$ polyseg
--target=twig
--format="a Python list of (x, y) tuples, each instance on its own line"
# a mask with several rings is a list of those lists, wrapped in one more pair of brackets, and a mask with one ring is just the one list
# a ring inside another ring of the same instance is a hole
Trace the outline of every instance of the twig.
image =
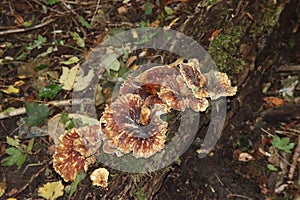
[(228, 197), (238, 197), (250, 200), (254, 200), (253, 199), (244, 195), (234, 194), (228, 194)]
[(300, 136), (298, 136), (298, 143), (297, 145), (292, 159), (292, 163), (289, 171), (288, 177), (291, 181), (293, 178), (294, 174), (298, 160), (298, 159), (300, 155)]
[[(68, 100), (52, 101), (44, 104), (44, 105), (49, 106), (54, 106), (59, 107), (66, 106), (79, 105), (84, 102), (87, 103), (92, 103), (92, 100), (90, 99), (70, 99)], [(19, 115), (27, 113), (24, 107), (21, 108), (18, 108), (13, 110), (1, 112), (0, 115), (0, 119), (3, 119)]]
[(91, 20), (91, 24), (93, 25), (94, 23), (95, 17), (97, 13), (99, 7), (100, 1), (101, 0), (97, 0), (97, 5), (94, 12), (93, 16)]
[(20, 33), (36, 29), (38, 29), (47, 25), (53, 22), (54, 20), (55, 19), (51, 19), (35, 26), (27, 28), (15, 29), (8, 30), (2, 31), (1, 30), (0, 35), (12, 34), (13, 33)]

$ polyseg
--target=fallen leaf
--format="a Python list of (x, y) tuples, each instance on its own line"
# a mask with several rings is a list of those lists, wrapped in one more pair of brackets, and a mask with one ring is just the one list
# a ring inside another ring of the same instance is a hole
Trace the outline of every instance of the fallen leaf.
[(62, 67), (62, 74), (59, 80), (59, 81), (62, 85), (62, 89), (67, 90), (71, 90), (73, 88), (75, 80), (78, 70), (78, 65), (75, 66), (70, 69), (69, 69), (66, 67)]
[(80, 35), (76, 32), (70, 32), (70, 33), (72, 37), (76, 42), (76, 44), (80, 47), (84, 48), (85, 47), (85, 43), (84, 39), (80, 37)]
[(117, 9), (118, 13), (118, 14), (122, 14), (127, 13), (127, 8), (124, 6), (122, 6)]
[(6, 143), (11, 146), (16, 147), (20, 145), (20, 143), (18, 142), (20, 142), (18, 138), (14, 138), (7, 136), (6, 137)]
[(211, 40), (212, 40), (219, 35), (222, 30), (223, 29), (217, 29), (214, 31), (213, 32), (210, 38), (208, 39)]
[(175, 10), (168, 6), (164, 6), (164, 9), (168, 16), (169, 15), (173, 15), (175, 12)]
[(64, 192), (63, 191), (64, 187), (61, 181), (56, 181), (58, 182), (52, 182), (44, 184), (43, 186), (38, 189), (38, 195), (45, 198), (45, 199), (50, 200), (54, 200), (61, 196), (63, 196)]
[(20, 86), (25, 84), (25, 82), (21, 80), (17, 81), (16, 81), (13, 86), (15, 87)]
[(155, 28), (159, 26), (160, 22), (160, 20), (157, 20), (153, 21), (151, 24), (150, 22), (150, 27), (154, 27)]
[(239, 154), (239, 156), (238, 160), (242, 162), (248, 162), (254, 159), (253, 156), (252, 156), (249, 154), (245, 152), (243, 152)]
[(15, 94), (19, 93), (19, 89), (14, 87), (15, 86), (11, 85), (10, 86), (9, 85), (7, 89), (1, 89), (1, 91), (7, 94)]
[(11, 166), (15, 164), (19, 167), (21, 167), (25, 161), (27, 157), (27, 155), (22, 153), (22, 150), (18, 148), (14, 147), (11, 147), (6, 149), (6, 154), (9, 155), (9, 156), (5, 158), (5, 159), (1, 161), (1, 165), (4, 166)]
[(82, 26), (87, 28), (89, 29), (93, 28), (92, 27), (88, 21), (83, 17), (82, 16), (78, 16), (78, 20), (81, 24)]
[(78, 62), (80, 59), (78, 57), (74, 56), (70, 58), (66, 61), (63, 61), (59, 63), (66, 65), (69, 65), (73, 64), (78, 63)]
[(40, 89), (39, 92), (39, 97), (46, 98), (51, 98), (55, 97), (56, 94), (61, 91), (62, 87), (61, 85), (58, 85), (54, 83), (52, 84), (51, 84)]
[(253, 21), (254, 22), (256, 22), (255, 18), (248, 12), (246, 12), (247, 17)]
[(27, 116), (24, 120), (30, 126), (35, 126), (39, 125), (48, 117), (49, 113), (49, 108), (46, 106), (42, 104), (37, 104), (36, 102), (32, 103), (27, 103), (26, 101), (25, 106), (25, 108)]
[(48, 131), (49, 137), (53, 139), (55, 145), (58, 145), (60, 143), (59, 138), (64, 132), (65, 128), (65, 123), (64, 125), (61, 121), (62, 114), (57, 114), (48, 121)]
[(80, 69), (77, 76), (76, 77), (73, 89), (73, 91), (81, 91), (85, 89), (90, 85), (93, 78), (95, 74), (94, 75), (94, 70), (92, 69), (91, 68), (86, 76), (84, 76), (84, 73), (82, 69)]
[(284, 104), (288, 103), (288, 101), (284, 99), (276, 97), (264, 97), (263, 100), (267, 103), (267, 107), (271, 108), (270, 107), (285, 105)]
[(279, 90), (279, 91), (282, 95), (285, 98), (290, 99), (291, 96), (292, 98), (294, 94), (294, 90), (299, 81), (299, 77), (297, 76), (289, 76), (289, 77), (283, 80), (282, 81), (282, 89)]

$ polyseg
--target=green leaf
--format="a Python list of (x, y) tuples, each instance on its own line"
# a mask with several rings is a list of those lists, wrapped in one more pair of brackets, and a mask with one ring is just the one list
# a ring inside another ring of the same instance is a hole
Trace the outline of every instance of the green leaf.
[(69, 115), (68, 117), (69, 114), (65, 112), (63, 112), (62, 111), (61, 116), (60, 122), (64, 124), (66, 124), (69, 120)]
[(25, 162), (26, 158), (26, 154), (23, 154), (21, 150), (17, 148), (13, 147), (9, 147), (11, 148), (6, 149), (6, 152), (9, 156), (2, 161), (1, 164), (3, 166), (11, 166), (15, 164), (19, 167)]
[(47, 4), (52, 6), (53, 5), (54, 5), (60, 1), (58, 0), (47, 0)]
[(79, 63), (78, 62), (80, 59), (75, 56), (70, 58), (66, 61), (60, 62), (61, 64), (70, 65), (75, 63)]
[(171, 7), (165, 6), (164, 9), (168, 16), (169, 15), (173, 15), (175, 12)]
[(152, 13), (152, 7), (151, 3), (147, 2), (146, 1), (145, 8), (145, 15), (151, 15)]
[(39, 97), (46, 98), (51, 98), (55, 97), (56, 94), (61, 91), (62, 87), (61, 85), (58, 85), (54, 83), (52, 84), (51, 84), (45, 87), (40, 89), (39, 92)]
[(13, 138), (8, 136), (6, 136), (6, 143), (10, 145), (11, 146), (16, 147), (20, 144), (18, 139)]
[(46, 37), (41, 36), (43, 35), (38, 35), (38, 36), (37, 40), (33, 41), (35, 42), (35, 45), (39, 50), (42, 46), (46, 41), (47, 40)]
[(87, 28), (89, 29), (93, 28), (92, 27), (89, 23), (84, 17), (80, 16), (78, 16), (78, 19), (82, 26)]
[(29, 142), (27, 146), (27, 151), (28, 153), (32, 153), (32, 149), (34, 144), (34, 138), (32, 138)]
[(37, 70), (42, 70), (47, 68), (50, 66), (43, 64), (39, 65), (34, 68)]
[(38, 195), (46, 199), (47, 200), (54, 200), (61, 196), (63, 196), (63, 191), (64, 187), (61, 181), (56, 181), (58, 182), (50, 182), (45, 184), (41, 187), (39, 187), (38, 191)]
[(46, 106), (42, 104), (41, 105), (36, 103), (37, 102), (31, 103), (26, 102), (25, 104), (25, 108), (27, 116), (25, 119), (24, 119), (27, 124), (27, 125), (31, 126), (35, 126), (39, 125), (48, 117), (49, 113), (49, 108)]
[(17, 162), (16, 160), (16, 165), (19, 167), (21, 167), (26, 160), (27, 156), (26, 154), (20, 154), (18, 157)]
[(84, 48), (85, 47), (85, 43), (84, 39), (81, 38), (77, 32), (70, 32), (70, 33), (72, 37), (76, 42), (76, 44), (80, 47)]
[(281, 139), (279, 136), (275, 135), (272, 140), (272, 145), (276, 148), (280, 150), (282, 150), (286, 152), (287, 153), (291, 153), (291, 149), (293, 149), (295, 145), (295, 143), (290, 143), (290, 139), (287, 137), (285, 137)]
[(274, 171), (278, 171), (278, 170), (274, 165), (270, 164), (268, 164), (267, 167), (269, 170)]
[(70, 191), (69, 198), (70, 200), (72, 196), (77, 189), (77, 187), (79, 183), (80, 182), (85, 179), (86, 175), (86, 173), (82, 172), (81, 172), (77, 174), (76, 177), (76, 178), (72, 183), (70, 187)]

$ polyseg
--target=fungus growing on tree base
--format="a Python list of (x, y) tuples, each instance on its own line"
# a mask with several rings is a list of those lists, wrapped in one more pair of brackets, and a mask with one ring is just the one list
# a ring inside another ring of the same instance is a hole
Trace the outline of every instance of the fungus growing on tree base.
[(152, 106), (144, 105), (145, 101), (139, 96), (135, 94), (129, 94), (118, 97), (111, 105), (107, 105), (101, 119), (101, 128), (104, 140), (110, 148), (115, 149), (121, 153), (128, 153), (133, 151), (133, 155), (137, 158), (147, 158), (159, 151), (163, 149), (166, 137), (165, 134), (167, 130), (167, 122), (163, 121), (160, 116), (168, 112), (167, 106), (160, 104), (156, 104)]
[[(99, 126), (91, 126), (89, 127), (84, 127), (78, 129), (74, 128), (70, 130), (66, 130), (64, 134), (60, 136), (60, 144), (56, 148), (55, 152), (53, 156), (53, 166), (56, 172), (61, 175), (66, 182), (75, 180), (77, 173), (83, 170), (87, 171), (89, 165), (94, 163), (97, 159), (93, 155), (100, 146), (101, 142), (97, 144), (94, 148), (89, 148), (85, 143), (83, 139), (88, 139), (90, 142), (97, 137), (94, 135), (99, 128)], [(80, 135), (90, 135), (86, 138), (79, 137)]]
[(93, 185), (98, 186), (105, 188), (107, 188), (108, 184), (108, 180), (109, 172), (106, 168), (99, 168), (95, 170), (94, 170), (90, 176), (90, 178), (92, 182)]

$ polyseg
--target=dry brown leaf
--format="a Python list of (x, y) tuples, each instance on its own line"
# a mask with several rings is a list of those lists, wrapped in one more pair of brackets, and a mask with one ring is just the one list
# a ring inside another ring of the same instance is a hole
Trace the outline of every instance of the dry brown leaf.
[(270, 107), (280, 106), (285, 104), (289, 102), (288, 101), (284, 99), (276, 97), (265, 97), (262, 99), (266, 102), (267, 106), (267, 107), (271, 108)]

